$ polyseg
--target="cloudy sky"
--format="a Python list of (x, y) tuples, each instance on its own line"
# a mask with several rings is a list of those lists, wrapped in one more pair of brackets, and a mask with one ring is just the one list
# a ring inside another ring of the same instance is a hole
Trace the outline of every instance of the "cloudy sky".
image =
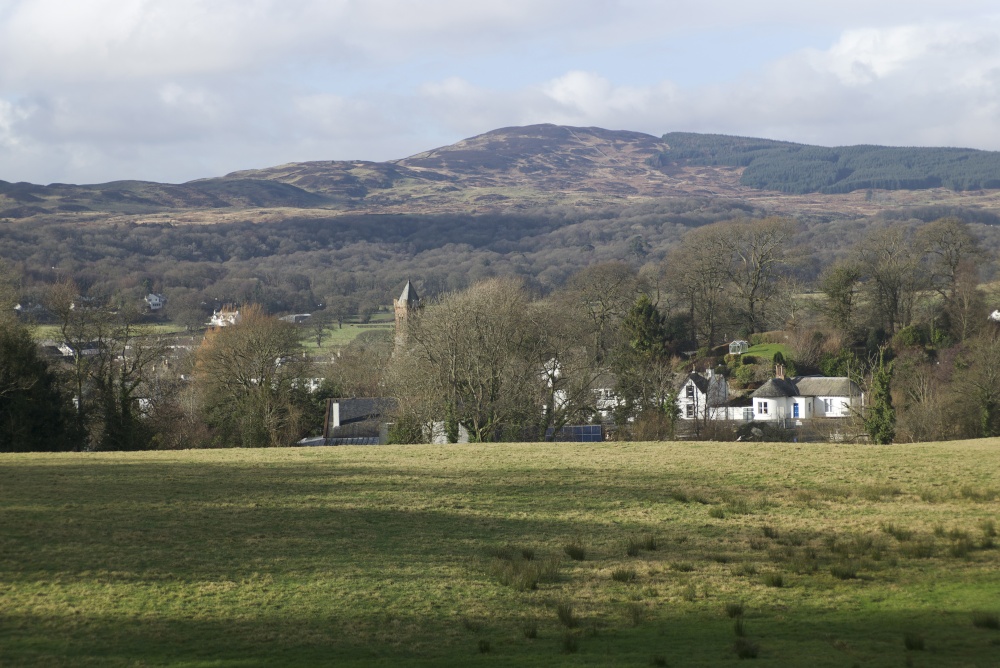
[(1000, 150), (1000, 8), (991, 0), (519, 0), (0, 0), (0, 180), (89, 183), (131, 178), (174, 182), (294, 161), (398, 158), (500, 127), (546, 122), (642, 131), (657, 135), (677, 130), (750, 135), (821, 144), (951, 145)]

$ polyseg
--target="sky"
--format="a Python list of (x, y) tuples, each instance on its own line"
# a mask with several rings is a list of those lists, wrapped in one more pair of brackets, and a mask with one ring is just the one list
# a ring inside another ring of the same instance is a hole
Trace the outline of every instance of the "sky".
[(0, 0), (0, 181), (95, 183), (124, 179), (181, 182), (246, 169), (310, 160), (384, 160), (400, 158), (502, 127), (542, 122), (662, 134), (673, 131), (726, 133), (827, 145), (867, 144), (968, 147), (1000, 151), (1000, 8), (994, 0), (754, 0)]

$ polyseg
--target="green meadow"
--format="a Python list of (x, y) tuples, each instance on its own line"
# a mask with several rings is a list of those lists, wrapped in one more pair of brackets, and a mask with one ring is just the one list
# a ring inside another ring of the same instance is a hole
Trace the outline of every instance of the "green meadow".
[(880, 447), (848, 445), (699, 443), (522, 444), (13, 455), (0, 455), (0, 665), (7, 666), (464, 666), (549, 665), (698, 666), (996, 666), (1000, 661), (999, 440)]

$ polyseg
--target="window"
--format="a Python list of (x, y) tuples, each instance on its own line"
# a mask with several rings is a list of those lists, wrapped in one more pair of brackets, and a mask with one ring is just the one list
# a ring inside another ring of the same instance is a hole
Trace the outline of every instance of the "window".
[(753, 421), (753, 411), (752, 407), (746, 407), (743, 411), (743, 419), (746, 421)]
[(757, 413), (763, 415), (768, 414), (768, 402), (757, 402)]
[(686, 397), (689, 398), (694, 398), (695, 394), (695, 389), (693, 384), (688, 384), (686, 387)]
[(823, 399), (824, 409), (824, 413), (829, 413), (833, 411), (833, 401), (828, 398)]
[(686, 418), (695, 418), (695, 408), (694, 404), (690, 403), (686, 405)]

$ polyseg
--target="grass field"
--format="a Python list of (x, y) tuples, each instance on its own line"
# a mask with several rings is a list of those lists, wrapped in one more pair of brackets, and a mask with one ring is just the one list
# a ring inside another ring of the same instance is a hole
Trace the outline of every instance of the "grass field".
[(994, 666), (1000, 663), (1000, 550), (995, 548), (1000, 460), (1000, 440), (901, 446), (701, 443), (342, 447), (338, 448), (0, 456), (0, 666), (116, 665), (247, 667), (283, 665), (625, 665), (713, 666), (742, 665), (738, 650), (762, 666)]

